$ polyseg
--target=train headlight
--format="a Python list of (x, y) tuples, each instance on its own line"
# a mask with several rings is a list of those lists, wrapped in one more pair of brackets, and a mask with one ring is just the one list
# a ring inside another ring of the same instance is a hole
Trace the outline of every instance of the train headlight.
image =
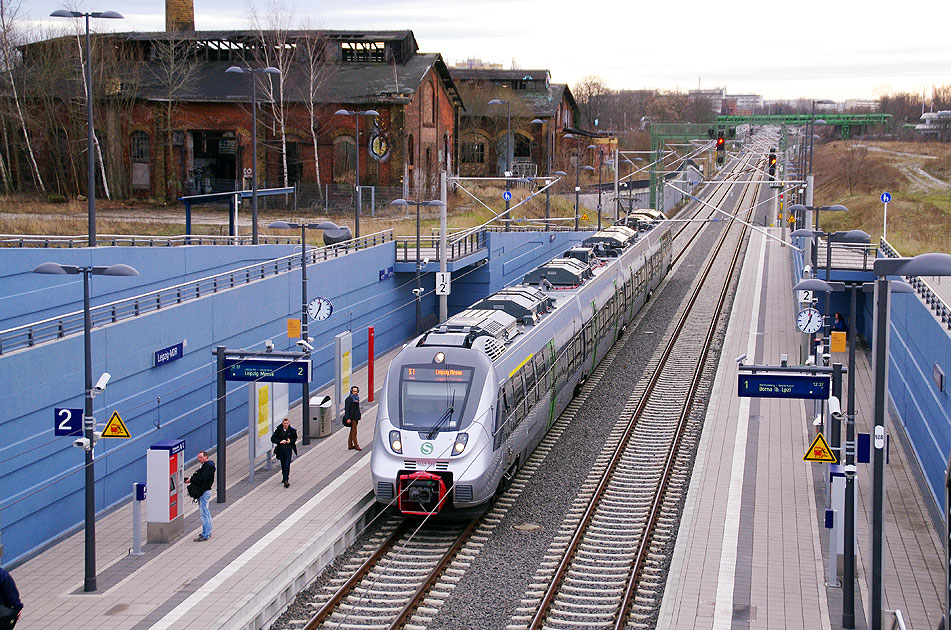
[(452, 450), (452, 455), (459, 455), (463, 453), (466, 447), (468, 439), (467, 433), (458, 433)]
[(437, 363), (442, 363), (445, 361), (445, 357), (444, 353), (440, 351), (435, 354), (434, 358), (434, 362)]
[(389, 440), (391, 448), (395, 453), (400, 454), (402, 453), (402, 446), (400, 432), (401, 431), (395, 430), (389, 432)]

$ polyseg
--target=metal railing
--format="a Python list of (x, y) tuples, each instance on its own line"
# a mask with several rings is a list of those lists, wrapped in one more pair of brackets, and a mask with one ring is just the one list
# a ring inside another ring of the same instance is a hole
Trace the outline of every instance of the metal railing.
[[(113, 323), (229, 289), (290, 271), (300, 267), (300, 253), (290, 255), (192, 281), (164, 288), (159, 290), (93, 307), (90, 312), (92, 327)], [(84, 312), (79, 310), (29, 324), (0, 331), (0, 354), (50, 341), (83, 331)], [(308, 248), (308, 265), (394, 240), (392, 230), (387, 230), (329, 246)]]
[[(464, 233), (460, 236), (447, 240), (447, 250), (448, 260), (456, 260), (486, 247), (486, 230), (483, 229), (475, 232)], [(414, 262), (418, 259), (415, 236), (397, 237), (396, 262)], [(439, 236), (421, 236), (420, 241), (420, 252), (430, 253), (429, 250), (433, 250), (433, 260), (439, 261)]]
[[(877, 256), (878, 246), (870, 244), (833, 242), (831, 246), (831, 261), (833, 269), (842, 269), (870, 271)], [(827, 239), (819, 239), (820, 244), (817, 253), (817, 259), (820, 270), (825, 269), (828, 243)]]
[(890, 612), (892, 619), (891, 630), (906, 630), (906, 627), (900, 608)]
[[(252, 241), (251, 235), (231, 236), (199, 235), (156, 236), (140, 235), (106, 235), (98, 234), (96, 238), (97, 246), (125, 246), (170, 247), (188, 245), (249, 245)], [(28, 247), (47, 248), (80, 248), (88, 246), (88, 236), (84, 235), (63, 236), (47, 235), (24, 235), (0, 234), (0, 247), (11, 247), (24, 248)], [(290, 244), (299, 242), (299, 238), (293, 236), (277, 235), (260, 235), (259, 244)]]
[[(951, 331), (951, 309), (928, 283), (928, 282), (917, 276), (906, 276), (905, 279), (916, 291), (920, 297), (933, 312), (940, 322), (945, 325), (948, 330)], [(897, 250), (886, 241), (882, 239), (879, 251), (886, 257), (893, 258), (901, 257)]]

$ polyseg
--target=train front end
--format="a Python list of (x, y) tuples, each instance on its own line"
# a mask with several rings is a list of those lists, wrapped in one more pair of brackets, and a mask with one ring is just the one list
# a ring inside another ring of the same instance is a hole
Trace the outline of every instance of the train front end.
[(395, 506), (403, 514), (428, 516), (439, 513), (473, 508), (491, 497), (486, 476), (493, 457), (492, 436), (494, 402), (492, 364), (483, 353), (464, 347), (413, 346), (405, 348), (390, 364), (385, 381), (379, 407), (371, 461), (371, 470), (377, 502)]

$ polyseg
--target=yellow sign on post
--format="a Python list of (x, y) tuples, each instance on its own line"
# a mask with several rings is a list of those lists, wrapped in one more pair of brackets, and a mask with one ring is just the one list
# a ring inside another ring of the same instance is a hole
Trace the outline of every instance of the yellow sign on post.
[(831, 352), (847, 352), (847, 333), (843, 331), (831, 331)]
[(287, 319), (287, 332), (288, 338), (292, 339), (296, 339), (301, 337), (301, 320), (297, 319)]
[(103, 438), (118, 438), (127, 439), (132, 437), (128, 430), (117, 411), (114, 411), (110, 419), (104, 429), (102, 435)]
[(803, 457), (803, 461), (838, 463), (837, 458), (828, 445), (821, 432), (819, 433)]
[(589, 218), (587, 214), (588, 213), (583, 213), (581, 217), (581, 219), (587, 221)]

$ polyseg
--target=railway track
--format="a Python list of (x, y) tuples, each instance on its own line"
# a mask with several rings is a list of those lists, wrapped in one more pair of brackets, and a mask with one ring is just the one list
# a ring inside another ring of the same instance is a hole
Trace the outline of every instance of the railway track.
[[(633, 392), (616, 428), (607, 441), (603, 455), (596, 462), (520, 609), (522, 614), (513, 619), (509, 630), (525, 628), (629, 627), (651, 627), (653, 612), (659, 604), (665, 580), (663, 572), (664, 555), (658, 553), (676, 534), (676, 516), (690, 480), (689, 457), (678, 457), (683, 452), (694, 452), (694, 442), (699, 436), (699, 418), (690, 416), (695, 398), (704, 395), (701, 376), (708, 351), (715, 335), (722, 307), (731, 288), (746, 228), (724, 230), (677, 322), (672, 326), (662, 350), (653, 362), (653, 374)], [(752, 212), (757, 187), (746, 184), (740, 200)]]
[[(340, 569), (342, 576), (329, 581), (314, 600), (306, 603), (306, 609), (318, 611), (308, 618), (286, 621), (285, 627), (322, 628), (425, 628), (435, 619), (440, 607), (458, 580), (536, 472), (607, 370), (623, 344), (616, 344), (585, 383), (581, 393), (566, 409), (516, 476), (510, 487), (481, 518), (468, 524), (448, 525), (443, 521), (430, 528), (418, 520), (410, 521), (396, 517), (380, 516), (388, 519), (348, 564)], [(634, 539), (620, 531), (627, 526), (608, 514), (599, 521), (613, 536), (592, 539), (585, 543), (590, 549), (604, 551), (610, 540), (620, 540), (614, 547), (619, 556), (633, 558), (632, 553), (621, 548), (634, 546)], [(632, 501), (622, 487), (645, 484), (653, 473), (638, 472), (636, 457), (614, 467), (635, 472), (603, 505), (614, 506)], [(652, 543), (672, 540), (674, 533), (657, 529), (652, 537), (634, 536), (644, 541), (641, 555), (648, 559)], [(678, 357), (668, 357), (668, 373), (681, 376), (690, 366)], [(710, 203), (721, 203), (731, 187), (724, 182), (708, 198)], [(668, 478), (685, 486), (690, 471), (672, 469)], [(647, 577), (658, 574), (655, 567), (640, 560), (638, 574)], [(642, 420), (641, 427), (655, 434), (666, 433), (665, 441), (677, 438), (658, 425), (652, 429)], [(671, 400), (658, 403), (655, 399), (640, 415), (649, 417), (656, 406), (669, 407)], [(622, 435), (612, 435), (607, 442), (620, 444)], [(590, 495), (592, 483), (588, 481), (582, 490)], [(688, 246), (701, 230), (697, 228), (687, 241)], [(677, 498), (676, 492), (668, 491), (666, 500)], [(706, 207), (701, 205), (693, 216), (700, 216)], [(638, 588), (642, 589), (650, 581), (640, 580)], [(744, 196), (756, 188), (746, 185)], [(516, 618), (514, 627), (526, 627)], [(654, 362), (658, 366), (665, 361), (662, 357)], [(708, 315), (706, 321), (714, 321), (717, 317)], [(630, 597), (640, 596), (635, 588)], [(661, 589), (664, 580), (656, 579)], [(655, 520), (662, 526), (663, 517)], [(674, 399), (682, 395), (670, 393)], [(599, 586), (603, 578), (596, 577)], [(723, 198), (716, 197), (723, 190)]]

